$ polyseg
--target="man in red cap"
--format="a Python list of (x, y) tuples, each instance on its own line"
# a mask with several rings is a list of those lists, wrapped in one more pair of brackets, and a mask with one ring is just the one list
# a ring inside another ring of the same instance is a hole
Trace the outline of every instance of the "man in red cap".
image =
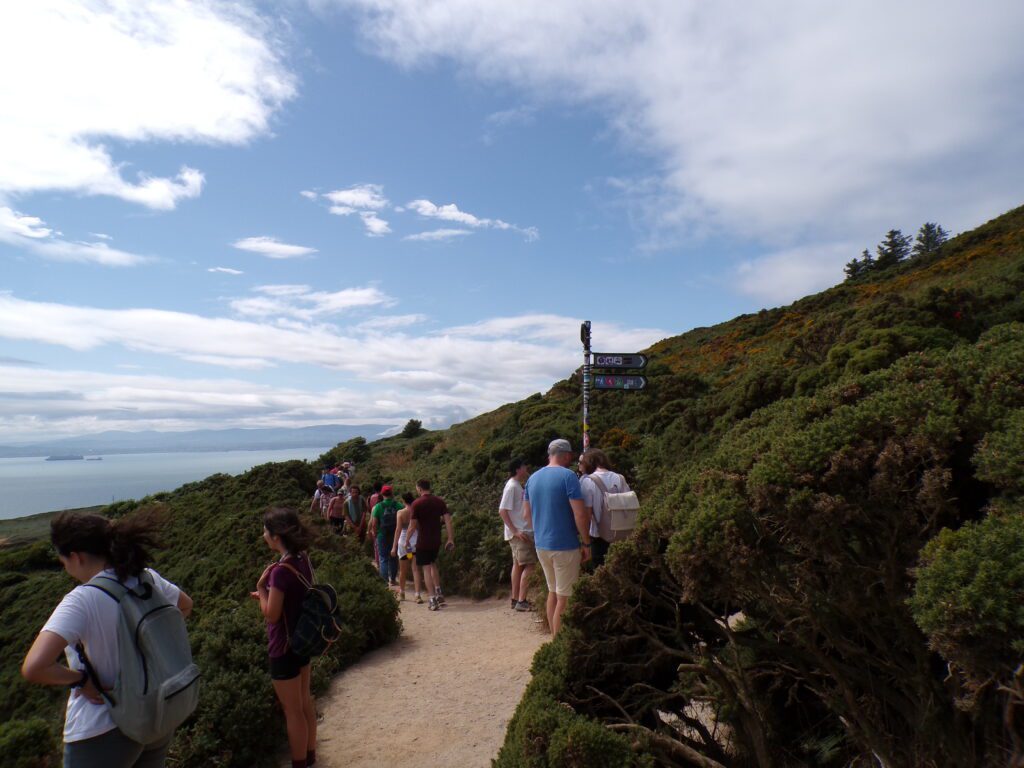
[(380, 572), (381, 576), (393, 586), (397, 586), (398, 560), (391, 552), (397, 524), (397, 516), (401, 506), (393, 497), (393, 490), (391, 485), (384, 485), (381, 489), (381, 500), (372, 508), (370, 524), (370, 534), (376, 536)]

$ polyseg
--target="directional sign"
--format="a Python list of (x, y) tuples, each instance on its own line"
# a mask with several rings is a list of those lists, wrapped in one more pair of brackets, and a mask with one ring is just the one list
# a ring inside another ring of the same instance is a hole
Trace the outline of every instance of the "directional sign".
[(630, 369), (641, 369), (645, 367), (648, 361), (646, 357), (642, 354), (608, 353), (598, 352), (594, 354), (594, 368), (601, 368)]
[(630, 375), (599, 375), (594, 376), (594, 384), (597, 390), (625, 390), (634, 391), (644, 389), (647, 383), (646, 377)]

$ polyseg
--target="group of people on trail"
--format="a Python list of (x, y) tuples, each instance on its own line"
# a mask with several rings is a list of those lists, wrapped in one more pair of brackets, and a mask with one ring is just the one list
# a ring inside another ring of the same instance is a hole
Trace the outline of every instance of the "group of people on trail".
[(531, 611), (532, 607), (528, 599), (529, 579), (537, 563), (541, 564), (548, 590), (546, 612), (548, 625), (554, 635), (560, 630), (562, 616), (583, 564), (592, 561), (595, 567), (603, 564), (610, 544), (610, 535), (606, 533), (609, 511), (604, 507), (608, 494), (627, 494), (630, 489), (624, 477), (614, 471), (606, 454), (598, 449), (591, 449), (580, 455), (579, 466), (582, 478), (569, 469), (574, 455), (569, 440), (555, 439), (548, 445), (548, 464), (531, 474), (523, 459), (514, 459), (509, 466), (509, 475), (499, 505), (499, 514), (504, 524), (504, 535), (511, 548), (513, 564), (511, 574), (511, 609), (518, 611)]

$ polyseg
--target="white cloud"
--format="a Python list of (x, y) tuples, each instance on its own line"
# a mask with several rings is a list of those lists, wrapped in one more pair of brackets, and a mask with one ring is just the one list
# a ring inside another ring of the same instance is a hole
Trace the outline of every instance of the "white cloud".
[(361, 322), (352, 329), (357, 332), (374, 332), (398, 329), (406, 326), (423, 324), (429, 320), (428, 316), (421, 314), (405, 314), (403, 315), (384, 315), (371, 318)]
[(91, 236), (101, 240), (109, 241), (113, 239), (110, 235), (102, 233), (89, 233)]
[(246, 317), (269, 318), (295, 318), (305, 321), (323, 321), (332, 316), (357, 308), (394, 305), (395, 301), (375, 287), (343, 289), (335, 292), (315, 291), (304, 285), (270, 285), (257, 287), (256, 291), (263, 295), (232, 300), (229, 305), (238, 314)]
[(231, 268), (223, 267), (212, 267), (207, 270), (208, 272), (215, 273), (221, 273), (238, 276), (244, 274), (243, 271)]
[(456, 238), (473, 234), (471, 230), (442, 228), (434, 230), (427, 231), (407, 236), (402, 239), (412, 241), (449, 241)]
[(649, 225), (698, 236), (708, 231), (751, 240), (776, 251), (811, 242), (836, 243), (876, 238), (893, 226), (915, 227), (925, 220), (938, 221), (953, 231), (969, 228), (1021, 202), (1020, 168), (1024, 165), (1024, 101), (1014, 97), (1024, 88), (1024, 56), (1020, 55), (1019, 29), (1024, 28), (1024, 4), (1016, 0), (928, 2), (921, 0), (893, 4), (882, 0), (840, 4), (802, 0), (786, 3), (756, 0), (742, 6), (696, 0), (603, 0), (519, 0), (490, 3), (483, 14), (476, 0), (333, 0), (357, 11), (364, 33), (384, 55), (406, 68), (447, 58), (478, 79), (517, 85), (530, 99), (592, 105), (603, 112), (627, 148), (654, 159), (664, 190), (652, 204)]
[(360, 213), (360, 217), (367, 231), (367, 235), (373, 237), (381, 236), (391, 232), (389, 224), (386, 220), (381, 219), (374, 211), (364, 211)]
[(0, 206), (0, 242), (33, 252), (47, 259), (58, 261), (88, 263), (94, 263), (106, 266), (134, 266), (150, 260), (144, 256), (112, 248), (105, 242), (72, 242), (61, 238), (38, 217), (23, 215), (5, 206)]
[(364, 184), (325, 193), (322, 196), (335, 205), (343, 208), (381, 210), (388, 206), (389, 202), (383, 195), (383, 186), (378, 184)]
[(841, 275), (843, 265), (852, 259), (858, 257), (860, 252), (852, 242), (803, 246), (777, 251), (758, 258), (742, 262), (737, 268), (733, 285), (737, 291), (764, 301), (769, 305), (786, 303), (797, 297), (807, 295), (836, 282), (836, 275)]
[(300, 257), (316, 253), (317, 249), (309, 247), (285, 243), (273, 237), (265, 236), (257, 236), (240, 239), (231, 245), (238, 249), (263, 254), (269, 258), (276, 259), (286, 259)]
[[(151, 391), (135, 383), (119, 387), (97, 383), (103, 374), (82, 375), (71, 388), (63, 374), (52, 378), (32, 368), (32, 378), (20, 378), (26, 388), (82, 391), (82, 400), (63, 399), (49, 413), (72, 411), (99, 419), (122, 418), (126, 402), (143, 417), (156, 421), (163, 412), (178, 418), (238, 418), (250, 408), (269, 419), (310, 418), (321, 424), (328, 416), (422, 418), (431, 423), (450, 423), (545, 389), (580, 365), (579, 320), (552, 314), (495, 319), (457, 328), (427, 329), (418, 318), (389, 315), (387, 303), (369, 304), (375, 298), (367, 292), (362, 299), (344, 292), (319, 294), (303, 286), (266, 286), (258, 298), (272, 302), (251, 310), (250, 318), (267, 318), (266, 323), (151, 309), (114, 310), (28, 301), (0, 293), (0, 338), (57, 345), (77, 352), (111, 346), (189, 360), (229, 369), (301, 363), (345, 375), (341, 390), (328, 393), (316, 388), (273, 397), (257, 384), (205, 383), (197, 395), (181, 382), (167, 382)], [(629, 329), (599, 323), (594, 326), (595, 345), (619, 351), (639, 350), (668, 334), (656, 329)], [(325, 322), (328, 316), (350, 307), (372, 317), (346, 329)], [(5, 416), (14, 419), (25, 412), (0, 399), (0, 430)], [(308, 320), (288, 308), (298, 305), (308, 308)], [(292, 312), (286, 317), (276, 316), (270, 306), (276, 301), (279, 312)], [(4, 369), (5, 390), (14, 385)], [(195, 416), (186, 416), (195, 405)]]
[(306, 190), (302, 190), (304, 191), (300, 191), (300, 195), (305, 198), (311, 200), (316, 200), (318, 197), (318, 193), (314, 191)]
[(457, 205), (453, 203), (439, 206), (426, 199), (418, 199), (407, 203), (406, 208), (417, 213), (422, 217), (454, 222), (476, 228), (490, 228), (502, 230), (512, 230), (522, 233), (528, 241), (536, 240), (540, 235), (535, 227), (521, 228), (498, 219), (481, 218), (459, 209)]
[(0, 70), (18, 75), (0, 78), (0, 192), (10, 194), (62, 190), (119, 197), (155, 209), (171, 209), (181, 200), (201, 193), (203, 173), (184, 165), (174, 177), (158, 177), (141, 170), (127, 175), (125, 162), (114, 159), (115, 149), (104, 140), (120, 143), (157, 141), (240, 144), (267, 132), (273, 111), (295, 94), (295, 79), (283, 65), (268, 24), (241, 5), (206, 2), (133, 3), (66, 0), (36, 0), (26, 3), (4, 3), (0, 12)]

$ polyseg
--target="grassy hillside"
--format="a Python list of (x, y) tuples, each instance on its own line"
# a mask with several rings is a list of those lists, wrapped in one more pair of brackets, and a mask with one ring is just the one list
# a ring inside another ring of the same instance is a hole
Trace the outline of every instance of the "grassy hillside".
[[(136, 502), (120, 502), (102, 510), (113, 517), (156, 508), (165, 518), (164, 548), (154, 567), (192, 595), (196, 606), (188, 627), (194, 656), (203, 674), (199, 711), (178, 733), (172, 751), (173, 765), (243, 768), (271, 765), (286, 739), (267, 670), (265, 630), (258, 608), (248, 595), (271, 556), (262, 540), (261, 512), (270, 504), (307, 507), (315, 484), (314, 468), (304, 461), (262, 465), (240, 476), (220, 475)], [(0, 766), (23, 768), (60, 763), (54, 754), (59, 744), (66, 691), (27, 685), (21, 679), (17, 669), (34, 636), (63, 595), (74, 585), (54, 557), (48, 538), (33, 544), (0, 551), (0, 645), (7, 651), (0, 663)], [(337, 537), (323, 535), (311, 555), (319, 577), (337, 587), (346, 620), (345, 635), (330, 653), (314, 663), (314, 687), (323, 691), (330, 676), (366, 652), (398, 636), (397, 604), (377, 577), (363, 552), (342, 546)], [(309, 522), (322, 531), (319, 520)]]
[[(1014, 741), (1001, 722), (1007, 702), (1021, 702), (1014, 672), (1022, 657), (1024, 558), (1021, 493), (1024, 450), (1024, 209), (1018, 209), (948, 243), (937, 253), (776, 309), (664, 340), (650, 348), (649, 388), (639, 393), (601, 392), (593, 400), (593, 439), (641, 491), (644, 524), (632, 541), (614, 548), (608, 566), (579, 585), (561, 638), (537, 655), (533, 681), (508, 731), (498, 766), (785, 765), (989, 766), (1007, 763)], [(579, 374), (550, 390), (443, 431), (338, 447), (335, 457), (361, 452), (361, 472), (409, 487), (418, 476), (430, 477), (455, 512), (459, 550), (441, 561), (446, 586), (481, 595), (503, 587), (510, 563), (495, 512), (507, 460), (519, 454), (537, 467), (552, 437), (579, 437)]]

